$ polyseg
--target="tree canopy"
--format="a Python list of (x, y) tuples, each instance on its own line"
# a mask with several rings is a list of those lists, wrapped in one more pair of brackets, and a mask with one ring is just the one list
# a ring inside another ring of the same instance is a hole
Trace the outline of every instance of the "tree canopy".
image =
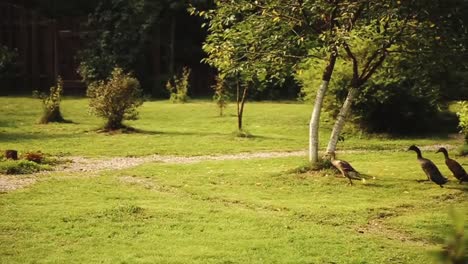
[[(207, 26), (210, 33), (203, 48), (208, 54), (207, 62), (218, 69), (222, 75), (232, 75), (240, 72), (246, 78), (255, 78), (261, 81), (274, 79), (281, 80), (299, 69), (299, 65), (306, 59), (314, 61), (307, 70), (315, 72), (318, 80), (322, 68), (322, 81), (328, 81), (321, 86), (315, 104), (320, 105), (337, 58), (343, 70), (338, 78), (343, 85), (343, 91), (346, 99), (339, 113), (329, 144), (328, 150), (333, 152), (344, 124), (344, 120), (355, 99), (369, 84), (365, 84), (375, 75), (379, 78), (370, 84), (372, 88), (385, 91), (393, 86), (409, 86), (412, 90), (415, 84), (430, 90), (426, 85), (436, 83), (434, 73), (440, 73), (439, 66), (447, 62), (458, 52), (464, 52), (465, 21), (466, 5), (463, 1), (434, 1), (422, 0), (400, 1), (346, 0), (331, 0), (315, 1), (295, 0), (286, 2), (277, 0), (237, 1), (215, 1), (216, 9), (194, 12), (208, 19)], [(311, 124), (318, 125), (319, 113), (317, 118), (312, 118)], [(414, 76), (424, 77), (420, 83)], [(372, 95), (368, 92), (367, 96), (380, 96), (378, 92)], [(417, 71), (418, 67), (423, 67), (425, 71)], [(413, 64), (408, 64), (405, 60), (410, 60)], [(311, 133), (311, 138), (316, 136)]]

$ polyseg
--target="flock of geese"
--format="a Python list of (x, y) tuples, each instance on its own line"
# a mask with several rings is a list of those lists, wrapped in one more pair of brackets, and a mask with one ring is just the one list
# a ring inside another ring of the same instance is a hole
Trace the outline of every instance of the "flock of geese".
[[(408, 148), (408, 151), (415, 151), (417, 155), (417, 159), (420, 164), (422, 169), (426, 175), (427, 179), (435, 183), (441, 187), (448, 182), (448, 179), (443, 176), (438, 168), (432, 161), (428, 159), (423, 157), (420, 149), (417, 146), (413, 145)], [(456, 161), (450, 158), (446, 149), (442, 147), (438, 149), (436, 153), (443, 153), (445, 158), (445, 163), (449, 169), (453, 174), (454, 177), (458, 180), (460, 184), (463, 182), (468, 182), (468, 175), (464, 168)], [(335, 153), (330, 153), (331, 161), (332, 165), (338, 169), (344, 177), (348, 178), (350, 186), (353, 184), (352, 179), (356, 179), (363, 180), (360, 175), (351, 165), (351, 164), (343, 160), (339, 160), (335, 158)]]

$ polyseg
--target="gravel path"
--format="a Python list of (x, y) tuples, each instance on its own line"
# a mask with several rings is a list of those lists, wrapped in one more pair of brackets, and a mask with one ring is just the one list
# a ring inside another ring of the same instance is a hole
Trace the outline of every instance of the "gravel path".
[(295, 151), (293, 152), (270, 152), (250, 153), (246, 153), (223, 155), (217, 155), (195, 156), (191, 157), (169, 156), (154, 155), (141, 157), (120, 157), (104, 159), (87, 158), (79, 157), (67, 157), (71, 162), (57, 169), (57, 171), (74, 172), (97, 172), (105, 170), (116, 170), (134, 167), (147, 163), (154, 162), (181, 164), (190, 164), (205, 161), (239, 160), (255, 159), (260, 158), (275, 158), (284, 157), (305, 156), (307, 151)]
[(155, 155), (140, 157), (120, 157), (100, 159), (98, 158), (71, 157), (66, 158), (67, 162), (58, 166), (52, 171), (45, 171), (29, 175), (0, 175), (0, 193), (15, 190), (29, 186), (37, 181), (37, 176), (49, 174), (55, 172), (86, 172), (90, 174), (96, 174), (99, 172), (107, 170), (119, 170), (138, 166), (146, 163), (155, 162), (181, 164), (188, 164), (211, 160), (215, 161), (228, 160), (241, 160), (261, 158), (270, 158), (285, 157), (302, 156), (306, 156), (306, 151), (296, 151), (294, 152), (272, 152), (246, 153), (223, 155), (212, 155), (188, 157)]
[(19, 177), (15, 175), (0, 175), (0, 193), (5, 192), (11, 191), (22, 188), (26, 187), (36, 182), (36, 178), (30, 175), (27, 176), (23, 175)]
[[(288, 157), (307, 156), (307, 151), (280, 152), (268, 152), (246, 153), (219, 155), (211, 155), (187, 157), (154, 155), (139, 157), (120, 157), (100, 159), (98, 158), (70, 157), (65, 158), (70, 161), (55, 168), (55, 170), (50, 172), (48, 171), (30, 175), (0, 175), (0, 193), (14, 190), (28, 186), (36, 182), (38, 175), (43, 175), (55, 172), (86, 172), (91, 174), (95, 174), (107, 170), (117, 170), (129, 168), (152, 162), (170, 163), (177, 164), (190, 164), (205, 161), (240, 160)], [(427, 151), (434, 150), (440, 147), (444, 146), (451, 149), (455, 146), (439, 145), (421, 147), (421, 149)], [(349, 150), (345, 151), (341, 151), (338, 153), (351, 153), (372, 152), (368, 150)], [(398, 152), (403, 150), (394, 150)]]

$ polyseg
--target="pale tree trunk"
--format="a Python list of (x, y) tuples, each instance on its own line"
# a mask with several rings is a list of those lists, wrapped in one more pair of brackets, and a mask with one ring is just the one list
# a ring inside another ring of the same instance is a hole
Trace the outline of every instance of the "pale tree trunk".
[(348, 94), (344, 103), (341, 108), (336, 121), (333, 128), (329, 142), (327, 148), (327, 153), (331, 153), (335, 152), (338, 140), (343, 128), (345, 123), (346, 117), (350, 111), (353, 102), (358, 93), (358, 89), (354, 87), (352, 87), (348, 92)]
[(324, 99), (335, 65), (338, 53), (336, 48), (332, 48), (332, 51), (327, 65), (323, 73), (322, 82), (317, 92), (313, 111), (311, 115), (309, 126), (309, 162), (314, 163), (318, 163), (319, 134), (319, 130), (320, 120), (321, 111)]
[(309, 160), (312, 164), (318, 162), (319, 135), (319, 126), (321, 111), (325, 95), (329, 85), (329, 81), (323, 80), (317, 92), (314, 106), (309, 125)]

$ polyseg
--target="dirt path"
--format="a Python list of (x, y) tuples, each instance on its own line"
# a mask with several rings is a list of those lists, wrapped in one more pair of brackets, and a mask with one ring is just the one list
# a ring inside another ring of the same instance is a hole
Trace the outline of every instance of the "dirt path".
[[(141, 165), (145, 163), (156, 162), (182, 164), (198, 163), (204, 161), (242, 160), (255, 159), (277, 158), (286, 157), (293, 157), (306, 156), (308, 151), (304, 150), (302, 151), (280, 152), (266, 152), (244, 153), (235, 154), (215, 155), (194, 156), (190, 157), (172, 156), (153, 155), (141, 157), (121, 157), (102, 159), (97, 159), (78, 157), (68, 157), (72, 162), (57, 169), (58, 171), (73, 172), (98, 172), (103, 170), (124, 169)], [(421, 147), (422, 151), (433, 150), (443, 146), (450, 149), (454, 146), (440, 145), (433, 145)], [(379, 151), (359, 150), (344, 150), (337, 153), (352, 153), (377, 152)], [(396, 151), (405, 151), (403, 150), (393, 150)]]
[(195, 156), (191, 157), (169, 156), (154, 155), (141, 157), (118, 157), (114, 158), (100, 159), (77, 157), (67, 157), (71, 161), (55, 171), (76, 172), (84, 171), (87, 172), (96, 172), (104, 170), (125, 169), (141, 165), (146, 163), (155, 162), (179, 164), (187, 164), (196, 163), (204, 161), (242, 160), (262, 158), (273, 158), (286, 157), (305, 156), (307, 151), (295, 151), (293, 152), (270, 152), (250, 153), (246, 153), (223, 155), (217, 155)]
[[(67, 157), (66, 159), (70, 161), (60, 166), (56, 167), (54, 171), (48, 172), (42, 172), (30, 175), (0, 175), (0, 193), (14, 190), (25, 187), (36, 182), (39, 175), (44, 175), (56, 172), (86, 172), (91, 174), (95, 174), (107, 170), (119, 170), (138, 166), (146, 163), (155, 162), (181, 164), (188, 164), (206, 161), (240, 160), (273, 158), (307, 156), (307, 150), (302, 151), (280, 152), (266, 152), (246, 153), (219, 155), (211, 155), (187, 157), (154, 155), (139, 157), (130, 157), (100, 158)], [(368, 150), (345, 150), (338, 153), (352, 153), (373, 152)], [(438, 149), (439, 145), (421, 147), (422, 150), (431, 150)], [(446, 147), (453, 148), (452, 146), (443, 145)]]
[(29, 175), (0, 175), (0, 193), (15, 190), (29, 186), (37, 181), (37, 176), (50, 174), (56, 172), (85, 172), (95, 174), (107, 170), (118, 170), (135, 167), (147, 163), (155, 162), (179, 164), (188, 164), (206, 161), (241, 160), (264, 158), (273, 158), (286, 157), (305, 156), (307, 151), (295, 151), (293, 152), (270, 152), (248, 153), (244, 153), (224, 155), (212, 155), (188, 157), (155, 155), (140, 157), (120, 157), (100, 159), (98, 158), (71, 157), (66, 157), (67, 162), (57, 167), (52, 171), (47, 171)]

